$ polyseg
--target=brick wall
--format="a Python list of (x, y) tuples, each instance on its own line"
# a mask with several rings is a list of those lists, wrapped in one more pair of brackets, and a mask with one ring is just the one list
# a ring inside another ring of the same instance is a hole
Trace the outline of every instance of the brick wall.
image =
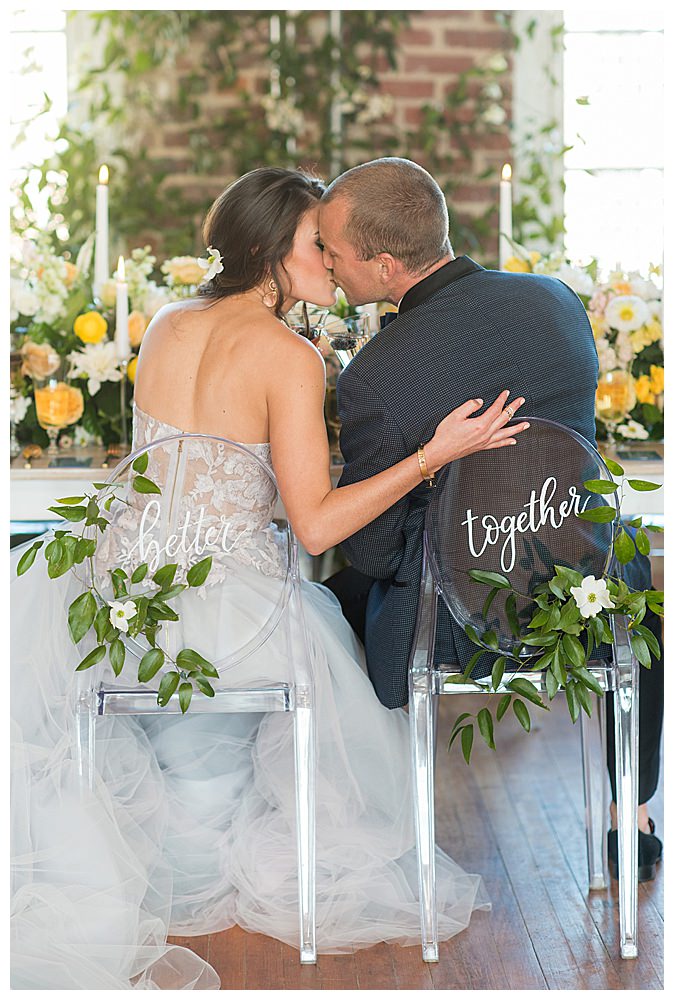
[[(457, 82), (461, 73), (500, 54), (509, 60), (508, 69), (497, 77), (502, 93), (493, 102), (505, 110), (505, 122), (488, 131), (479, 123), (469, 129), (468, 142), (473, 160), (458, 155), (457, 145), (448, 129), (434, 149), (435, 165), (432, 169), (422, 149), (411, 149), (408, 153), (423, 165), (440, 174), (453, 156), (451, 179), (457, 186), (451, 196), (452, 219), (461, 222), (493, 210), (488, 224), (494, 232), (482, 240), (482, 259), (495, 259), (497, 252), (497, 227), (498, 181), (502, 164), (512, 158), (508, 126), (511, 119), (511, 70), (512, 40), (509, 32), (499, 25), (496, 11), (436, 11), (411, 12), (409, 26), (400, 32), (396, 70), (390, 69), (383, 60), (377, 68), (383, 93), (391, 96), (395, 108), (384, 124), (390, 136), (418, 128), (424, 104), (440, 106)], [(193, 105), (171, 104), (165, 118), (155, 120), (143, 136), (148, 155), (159, 160), (167, 175), (165, 183), (179, 188), (190, 198), (208, 204), (237, 172), (227, 161), (226, 141), (216, 130), (223, 112), (241, 105), (242, 94), (258, 95), (267, 92), (270, 69), (265, 57), (266, 36), (264, 24), (252, 29), (241, 41), (241, 54), (237, 60), (239, 76), (235, 87), (223, 88), (214, 77), (198, 96), (202, 119), (195, 121)], [(182, 54), (157, 78), (157, 94), (170, 99), (178, 79), (189, 80), (191, 72), (208, 64), (208, 37), (193, 42), (188, 52)], [(204, 175), (195, 174), (191, 166), (194, 139), (188, 133), (199, 123), (206, 148), (215, 143), (222, 155), (218, 166)], [(389, 152), (373, 143), (365, 149), (347, 151), (347, 162), (356, 162)], [(471, 127), (473, 111), (470, 100), (480, 82), (470, 84), (467, 103), (458, 113)], [(158, 233), (142, 234), (155, 246), (159, 246)], [(303, 164), (301, 139), (297, 147), (297, 164)], [(456, 252), (470, 251), (471, 247), (455, 246)], [(492, 167), (494, 176), (480, 178)], [(316, 20), (325, 19), (325, 14), (317, 11)], [(448, 168), (439, 181), (451, 176)], [(391, 152), (405, 153), (394, 145)], [(368, 140), (367, 129), (361, 135)]]

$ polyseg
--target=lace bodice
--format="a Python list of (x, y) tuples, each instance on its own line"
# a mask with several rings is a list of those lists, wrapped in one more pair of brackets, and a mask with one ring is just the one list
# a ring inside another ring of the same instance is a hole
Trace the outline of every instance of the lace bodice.
[(178, 563), (176, 582), (183, 582), (190, 566), (209, 554), (213, 559), (206, 585), (217, 584), (239, 564), (253, 567), (267, 576), (284, 577), (288, 559), (286, 538), (272, 521), (279, 494), (265, 467), (271, 468), (271, 448), (269, 443), (245, 444), (235, 448), (206, 436), (176, 440), (177, 435), (190, 433), (154, 417), (134, 406), (133, 444), (134, 450), (156, 441), (167, 440), (150, 451), (146, 476), (162, 487), (161, 496), (126, 491), (126, 498), (131, 504), (113, 504), (113, 529), (105, 532), (106, 544), (99, 545), (99, 568), (116, 564), (130, 574), (137, 564), (147, 562), (151, 571), (167, 562)]

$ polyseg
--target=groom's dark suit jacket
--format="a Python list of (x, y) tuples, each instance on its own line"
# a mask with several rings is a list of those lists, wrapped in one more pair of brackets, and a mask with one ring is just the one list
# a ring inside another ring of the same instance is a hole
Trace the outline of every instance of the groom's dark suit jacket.
[[(574, 429), (591, 442), (595, 440), (594, 403), (599, 362), (585, 308), (572, 290), (559, 280), (548, 276), (489, 271), (465, 256), (453, 260), (411, 288), (401, 301), (397, 318), (368, 343), (341, 373), (338, 384), (342, 452), (346, 463), (339, 483), (340, 487), (366, 479), (414, 453), (420, 443), (428, 441), (441, 419), (469, 398), (480, 397), (489, 405), (503, 388), (527, 400), (517, 415), (549, 418)], [(368, 598), (365, 637), (368, 670), (379, 699), (391, 709), (407, 703), (407, 669), (416, 618), (421, 568), (424, 515), (431, 491), (423, 483), (385, 513), (341, 545), (354, 568), (375, 579)], [(436, 661), (466, 664), (475, 648), (443, 605), (439, 613)]]

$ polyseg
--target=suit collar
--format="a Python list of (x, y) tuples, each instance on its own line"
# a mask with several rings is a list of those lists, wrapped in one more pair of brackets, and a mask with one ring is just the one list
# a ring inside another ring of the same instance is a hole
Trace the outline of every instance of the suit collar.
[(470, 274), (485, 269), (470, 258), (464, 255), (450, 261), (418, 282), (407, 291), (399, 303), (398, 315), (406, 312), (421, 304), (445, 286)]

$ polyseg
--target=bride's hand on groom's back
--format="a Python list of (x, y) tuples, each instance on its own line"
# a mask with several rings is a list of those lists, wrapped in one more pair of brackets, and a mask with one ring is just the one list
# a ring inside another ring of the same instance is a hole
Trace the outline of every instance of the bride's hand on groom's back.
[(506, 426), (525, 401), (522, 396), (507, 404), (509, 390), (504, 390), (484, 413), (474, 416), (483, 404), (482, 399), (472, 399), (459, 406), (440, 422), (431, 440), (425, 446), (426, 461), (431, 471), (436, 471), (449, 462), (476, 452), (516, 444), (516, 436), (528, 428), (529, 424), (525, 422), (510, 427)]

